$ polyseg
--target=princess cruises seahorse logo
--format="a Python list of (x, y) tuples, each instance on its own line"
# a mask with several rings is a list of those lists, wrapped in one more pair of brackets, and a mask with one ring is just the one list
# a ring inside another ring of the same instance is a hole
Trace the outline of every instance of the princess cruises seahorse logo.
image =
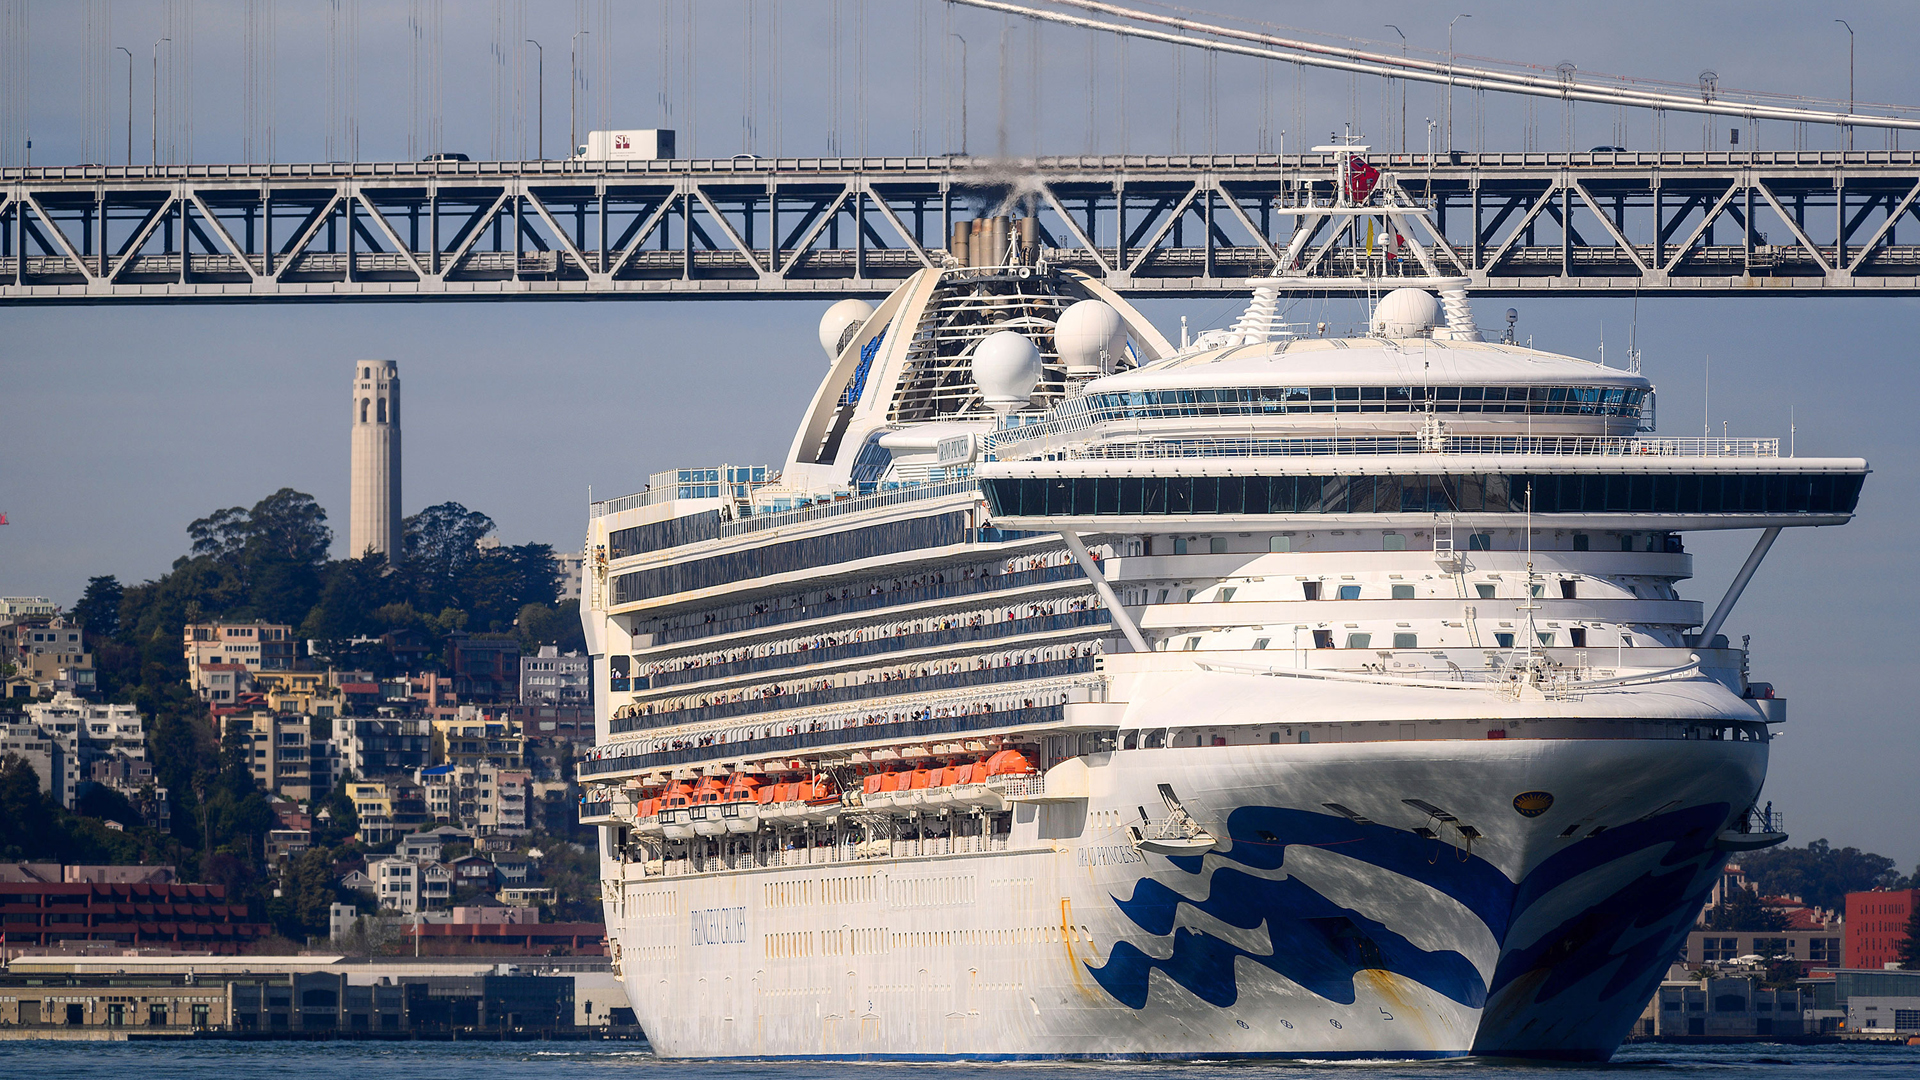
[[(1528, 970), (1552, 970), (1534, 997), (1543, 1001), (1609, 964), (1624, 970), (1654, 962), (1665, 937), (1645, 931), (1661, 918), (1693, 909), (1699, 865), (1727, 808), (1716, 805), (1677, 811), (1615, 829), (1560, 851), (1517, 884), (1487, 860), (1399, 829), (1300, 810), (1245, 806), (1231, 813), (1226, 830), (1233, 843), (1225, 853), (1166, 860), (1192, 878), (1178, 889), (1157, 877), (1141, 877), (1129, 898), (1113, 897), (1115, 904), (1140, 930), (1171, 942), (1163, 959), (1126, 940), (1116, 941), (1104, 965), (1086, 965), (1091, 975), (1115, 999), (1135, 1009), (1146, 1008), (1154, 969), (1211, 1005), (1229, 1008), (1240, 998), (1234, 966), (1244, 958), (1330, 1001), (1350, 1005), (1356, 1000), (1355, 975), (1366, 969), (1401, 975), (1467, 1007), (1478, 1008)], [(1644, 873), (1606, 899), (1605, 909), (1638, 910), (1642, 917), (1595, 924), (1589, 912), (1571, 912), (1566, 923), (1522, 948), (1502, 950), (1490, 980), (1461, 950), (1422, 947), (1376, 918), (1330, 899), (1294, 875), (1265, 876), (1281, 869), (1290, 845), (1324, 849), (1426, 886), (1465, 908), (1497, 945), (1518, 915), (1576, 876), (1661, 843), (1669, 846), (1657, 872)], [(1270, 946), (1263, 954), (1178, 923), (1182, 905), (1233, 928), (1256, 934), (1264, 927)]]

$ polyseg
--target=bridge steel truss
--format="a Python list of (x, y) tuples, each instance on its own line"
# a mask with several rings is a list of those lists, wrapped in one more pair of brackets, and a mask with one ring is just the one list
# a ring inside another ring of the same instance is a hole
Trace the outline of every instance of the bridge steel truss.
[(1052, 262), (1082, 270), (1131, 295), (1197, 296), (1243, 292), (1247, 278), (1282, 273), (1339, 293), (1360, 273), (1465, 276), (1486, 295), (1670, 293), (1704, 295), (1920, 292), (1920, 153), (1884, 152), (1485, 154), (1379, 156), (1384, 199), (1425, 209), (1424, 218), (1334, 212), (1334, 156), (1065, 157), (1018, 161), (936, 158), (353, 164), (142, 168), (56, 167), (0, 170), (0, 301), (17, 303), (468, 299), (490, 297), (704, 297), (881, 295), (920, 267), (940, 264), (953, 223), (989, 212), (1033, 213)]

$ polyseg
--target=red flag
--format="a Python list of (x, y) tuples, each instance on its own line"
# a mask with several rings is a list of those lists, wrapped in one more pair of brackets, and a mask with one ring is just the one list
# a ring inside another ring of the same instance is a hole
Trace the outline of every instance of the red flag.
[(1345, 189), (1350, 203), (1363, 203), (1377, 187), (1380, 171), (1356, 155), (1348, 158), (1347, 175), (1345, 179)]

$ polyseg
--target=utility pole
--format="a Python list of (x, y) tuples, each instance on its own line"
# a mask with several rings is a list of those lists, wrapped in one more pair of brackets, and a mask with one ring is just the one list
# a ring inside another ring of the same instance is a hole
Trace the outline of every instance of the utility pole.
[(582, 30), (573, 35), (570, 55), (573, 72), (570, 82), (570, 148), (567, 156), (571, 158), (578, 152), (579, 146), (577, 132), (577, 92), (579, 80), (577, 56), (577, 45), (578, 37), (590, 33), (590, 31)]
[(537, 52), (537, 123), (538, 141), (537, 156), (544, 161), (544, 50), (540, 43), (533, 39), (523, 39), (528, 43), (535, 44)]
[[(1833, 21), (1845, 26), (1849, 36), (1848, 71), (1849, 94), (1848, 103), (1848, 114), (1850, 119), (1855, 110), (1854, 49), (1855, 34), (1847, 20), (1837, 18)], [(1844, 148), (1850, 152), (1853, 148), (1853, 124), (1844, 124)]]
[(1452, 17), (1446, 26), (1446, 148), (1452, 152), (1453, 148), (1453, 23), (1474, 17), (1468, 13), (1462, 12)]
[(165, 42), (170, 43), (170, 37), (163, 37), (156, 40), (153, 45), (152, 58), (152, 88), (151, 113), (152, 164), (157, 167), (157, 52), (158, 44)]
[(127, 55), (127, 104), (126, 127), (126, 148), (125, 165), (131, 166), (133, 86), (133, 57), (129, 49), (123, 46), (114, 47)]
[(961, 67), (962, 85), (961, 106), (962, 118), (961, 130), (962, 140), (960, 151), (962, 156), (968, 156), (968, 50), (966, 38), (956, 33), (948, 34), (960, 42), (962, 49), (962, 63)]
[[(1400, 151), (1404, 154), (1407, 150), (1407, 110), (1406, 99), (1407, 89), (1406, 80), (1402, 79), (1402, 123), (1400, 135)], [(1387, 28), (1394, 29), (1402, 41), (1403, 49), (1403, 63), (1407, 58), (1407, 40), (1405, 34), (1395, 24), (1384, 24)]]

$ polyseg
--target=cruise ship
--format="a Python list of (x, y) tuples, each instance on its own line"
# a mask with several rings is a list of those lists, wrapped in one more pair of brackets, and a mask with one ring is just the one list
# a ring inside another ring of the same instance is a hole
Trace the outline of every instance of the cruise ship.
[[(638, 494), (591, 504), (582, 610), (597, 679), (598, 743), (579, 763), (583, 820), (600, 826), (605, 921), (628, 996), (656, 1051), (667, 1057), (944, 1059), (1490, 1056), (1605, 1060), (1650, 998), (1730, 853), (1783, 841), (1778, 820), (1755, 808), (1785, 704), (1721, 630), (1780, 529), (1847, 523), (1868, 470), (1864, 460), (1783, 456), (1778, 440), (1653, 436), (1653, 384), (1637, 371), (1542, 351), (1480, 331), (1460, 280), (1392, 280), (1351, 334), (1288, 322), (1289, 280), (1260, 279), (1236, 322), (1174, 343), (1100, 282), (1050, 262), (1031, 218), (986, 217), (956, 225), (951, 248), (876, 306), (841, 300), (819, 326), (828, 366), (782, 462), (662, 471)], [(1753, 552), (1713, 609), (1685, 596), (1691, 531), (1754, 531)]]

